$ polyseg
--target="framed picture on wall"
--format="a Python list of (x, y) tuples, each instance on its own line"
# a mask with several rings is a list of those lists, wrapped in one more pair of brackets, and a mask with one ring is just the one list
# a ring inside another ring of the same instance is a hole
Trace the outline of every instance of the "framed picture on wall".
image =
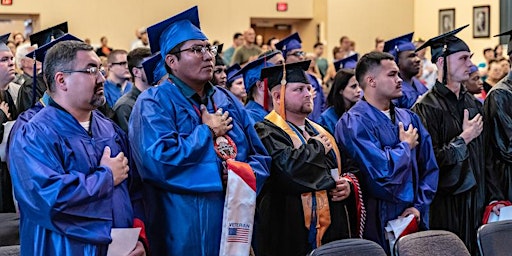
[(440, 9), (439, 12), (438, 22), (439, 26), (439, 35), (443, 34), (452, 30), (455, 29), (455, 9)]
[(490, 7), (491, 6), (488, 5), (484, 6), (477, 6), (473, 7), (473, 38), (489, 38), (490, 36)]

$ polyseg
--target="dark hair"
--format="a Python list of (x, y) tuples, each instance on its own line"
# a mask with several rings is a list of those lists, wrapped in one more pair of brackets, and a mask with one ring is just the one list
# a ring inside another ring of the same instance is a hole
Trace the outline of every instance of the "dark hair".
[(313, 49), (317, 48), (319, 46), (323, 46), (323, 43), (319, 42), (317, 42), (316, 44), (315, 42)]
[(335, 111), (338, 116), (340, 116), (346, 111), (347, 107), (343, 98), (344, 97), (340, 97), (340, 92), (344, 90), (348, 84), (350, 79), (355, 75), (353, 70), (349, 69), (340, 69), (336, 74), (334, 78), (332, 87), (327, 97), (327, 103), (328, 107), (333, 106)]
[(495, 51), (491, 48), (485, 48), (483, 51), (484, 56), (486, 52), (493, 51), (493, 52)]
[(342, 44), (345, 39), (349, 39), (348, 36), (342, 36), (339, 41), (340, 45)]
[(141, 47), (137, 48), (136, 48), (128, 53), (127, 58), (128, 65), (129, 71), (133, 78), (134, 77), (135, 77), (132, 70), (134, 67), (140, 67), (142, 62), (144, 58), (151, 56), (151, 52), (149, 48)]
[(394, 61), (394, 56), (388, 53), (378, 52), (371, 52), (362, 56), (358, 63), (357, 63), (355, 75), (356, 75), (356, 79), (359, 83), (362, 89), (363, 88), (364, 89), (366, 85), (364, 82), (364, 77), (368, 72), (373, 71), (376, 67), (380, 67), (381, 65), (381, 61), (384, 60), (390, 60)]
[[(187, 42), (185, 41), (178, 44), (170, 50), (167, 54), (171, 54), (176, 56), (177, 60), (180, 60), (181, 55), (180, 51), (179, 53), (181, 47)], [(172, 71), (170, 67), (165, 63), (164, 65), (165, 68), (168, 74), (172, 74)], [(163, 61), (165, 62), (165, 59), (164, 57)]]
[(44, 78), (46, 82), (48, 89), (51, 93), (55, 91), (55, 74), (60, 71), (70, 69), (74, 69), (76, 55), (78, 51), (93, 51), (93, 47), (80, 41), (64, 41), (56, 44), (47, 51), (43, 64), (43, 70)]
[(243, 34), (239, 32), (238, 32), (234, 34), (233, 39), (234, 40), (238, 38), (239, 36), (243, 36)]
[(272, 37), (267, 41), (267, 45), (271, 46), (269, 45), (271, 45), (271, 41), (275, 39), (276, 39), (276, 37)]
[(335, 46), (332, 51), (333, 55), (334, 59), (335, 57), (335, 55), (340, 51), (340, 47), (339, 46)]
[(500, 61), (506, 59), (504, 58), (500, 59), (502, 60), (498, 59), (491, 59), (488, 64), (487, 69), (489, 70), (491, 69), (491, 65), (495, 63), (495, 64), (499, 64)]
[(117, 55), (123, 54), (127, 54), (127, 51), (125, 50), (120, 49), (116, 49), (112, 51), (111, 51), (107, 58), (107, 63), (110, 64), (116, 61), (115, 60), (115, 59)]

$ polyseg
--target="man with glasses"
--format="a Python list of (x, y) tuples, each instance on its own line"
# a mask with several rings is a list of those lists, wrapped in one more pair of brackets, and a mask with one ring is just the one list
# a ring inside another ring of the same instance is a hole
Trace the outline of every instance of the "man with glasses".
[(119, 98), (113, 108), (115, 115), (114, 120), (124, 131), (128, 133), (128, 123), (130, 115), (136, 100), (140, 93), (145, 90), (151, 87), (142, 66), (142, 63), (145, 59), (150, 57), (151, 55), (149, 48), (144, 48), (140, 47), (133, 50), (128, 53), (127, 57), (129, 70), (133, 78), (133, 85), (134, 85), (130, 91)]
[[(249, 171), (247, 178), (254, 179), (254, 193), (258, 192), (269, 173), (269, 158), (253, 127), (253, 122), (237, 98), (225, 89), (211, 84), (216, 47), (210, 45), (207, 38), (199, 28), (199, 20), (197, 6), (147, 28), (152, 53), (160, 52), (169, 76), (168, 80), (141, 93), (133, 109), (129, 126), (129, 136), (134, 158), (144, 183), (144, 193), (148, 216), (147, 229), (151, 253), (157, 255), (221, 255), (221, 233), (228, 228), (223, 228), (224, 211), (229, 212), (229, 208), (224, 209), (226, 189), (232, 183), (225, 175), (235, 169), (234, 163)], [(236, 240), (237, 232), (245, 232), (246, 224), (229, 230)], [(248, 237), (239, 237), (246, 246), (250, 242), (252, 232), (247, 232)], [(235, 207), (234, 211), (239, 212), (248, 207), (243, 206)], [(243, 216), (253, 218), (254, 208), (252, 213)], [(246, 203), (255, 204), (255, 198)], [(242, 254), (249, 255), (249, 249)]]
[[(286, 64), (294, 63), (305, 60), (305, 53), (302, 49), (301, 41), (300, 37), (298, 33), (295, 33), (285, 38), (276, 44), (276, 48), (282, 51)], [(314, 105), (312, 113), (307, 117), (316, 123), (319, 119), (320, 115), (321, 115), (325, 108), (325, 96), (321, 85), (321, 81), (313, 75), (308, 73), (307, 76), (311, 86), (312, 84)]]
[[(25, 124), (14, 134), (10, 149), (10, 165), (15, 194), (19, 204), (21, 214), (20, 219), (21, 255), (105, 255), (112, 240), (110, 231), (114, 228), (130, 228), (142, 223), (143, 211), (137, 185), (137, 172), (130, 167), (129, 160), (126, 156), (130, 156), (126, 136), (114, 123), (95, 110), (105, 103), (103, 84), (105, 79), (100, 60), (91, 46), (79, 41), (59, 42), (49, 49), (44, 60), (43, 69), (50, 97), (48, 105), (40, 110), (29, 122)], [(144, 245), (138, 241), (130, 255), (144, 255)]]
[(108, 107), (113, 108), (118, 99), (123, 95), (129, 92), (132, 87), (132, 83), (130, 82), (131, 76), (128, 65), (127, 56), (127, 52), (124, 50), (113, 50), (109, 55), (107, 60), (108, 66), (108, 75), (107, 79), (104, 84), (104, 88), (105, 96)]

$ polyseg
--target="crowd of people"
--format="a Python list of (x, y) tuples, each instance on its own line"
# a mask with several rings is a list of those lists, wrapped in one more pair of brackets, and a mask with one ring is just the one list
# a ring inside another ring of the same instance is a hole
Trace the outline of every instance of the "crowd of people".
[[(512, 30), (499, 35), (510, 36), (507, 57), (491, 49), (485, 49), (486, 64), (472, 64), (470, 47), (456, 36), (465, 26), (427, 40), (413, 40), (413, 33), (386, 40), (377, 37), (374, 51), (362, 54), (355, 51), (355, 43), (344, 35), (333, 51), (333, 63), (323, 57), (325, 44), (318, 42), (311, 53), (305, 53), (298, 32), (281, 39), (271, 38), (266, 42), (251, 29), (234, 34), (231, 46), (210, 41), (200, 28), (197, 6), (138, 31), (130, 51), (109, 48), (106, 36), (97, 49), (69, 33), (66, 22), (36, 33), (27, 40), (19, 33), (0, 36), (0, 122), (0, 142), (6, 146), (0, 166), (0, 212), (15, 212), (19, 206), (21, 255), (106, 255), (112, 241), (111, 230), (119, 228), (140, 228), (139, 238), (129, 255), (305, 255), (328, 242), (349, 238), (363, 238), (377, 242), (389, 255), (392, 250), (386, 228), (387, 222), (410, 216), (417, 225), (415, 232), (431, 229), (448, 230), (458, 235), (472, 255), (478, 254), (476, 233), (491, 211), (499, 216), (502, 207), (511, 205), (512, 195), (511, 145), (512, 111), (508, 104), (512, 99)], [(431, 59), (424, 57), (429, 46)]]

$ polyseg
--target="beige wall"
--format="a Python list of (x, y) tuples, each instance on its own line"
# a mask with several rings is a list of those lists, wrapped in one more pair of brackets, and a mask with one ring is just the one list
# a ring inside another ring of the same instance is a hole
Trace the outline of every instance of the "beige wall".
[[(351, 0), (298, 0), (288, 1), (288, 12), (276, 12), (276, 0), (241, 1), (237, 0), (190, 0), (172, 1), (150, 0), (143, 1), (127, 0), (84, 1), (80, 0), (45, 0), (43, 1), (14, 1), (13, 6), (0, 6), (0, 14), (38, 14), (40, 18), (37, 30), (68, 20), (71, 33), (83, 38), (88, 37), (97, 45), (101, 36), (106, 35), (114, 48), (129, 48), (134, 38), (135, 29), (153, 24), (194, 5), (199, 6), (202, 29), (211, 40), (218, 40), (230, 45), (233, 32), (242, 31), (250, 26), (250, 18), (293, 19), (292, 26), (293, 32), (298, 31), (302, 37), (304, 50), (311, 51), (316, 39), (316, 25), (320, 24), (321, 41), (327, 44), (325, 56), (332, 60), (332, 48), (337, 45), (341, 36), (346, 35), (356, 41), (356, 50), (360, 53), (371, 51), (374, 47), (374, 39), (378, 36), (386, 40), (415, 30), (415, 37), (429, 38), (438, 35), (438, 9), (456, 8), (456, 26), (472, 23), (472, 6), (489, 4), (491, 7), (491, 35), (497, 34), (499, 29), (499, 0)], [(472, 27), (460, 33), (460, 37), (465, 40), (475, 53), (474, 62), (482, 61), (482, 48), (496, 46), (498, 38), (472, 39)], [(48, 8), (48, 6), (59, 6), (59, 8)]]
[[(499, 0), (452, 0), (448, 1), (444, 0), (415, 0), (414, 17), (415, 29), (416, 31), (415, 36), (420, 36), (426, 39), (439, 35), (438, 28), (438, 15), (439, 9), (446, 9), (455, 8), (455, 23), (457, 27), (469, 24), (471, 25), (467, 28), (456, 35), (465, 41), (473, 52), (475, 53), (472, 59), (475, 65), (483, 61), (483, 49), (489, 47), (494, 47), (499, 43), (499, 39), (491, 36), (499, 34)], [(473, 6), (479, 6), (481, 5), (490, 5), (490, 38), (473, 38), (472, 34), (473, 28)]]
[(332, 60), (332, 48), (339, 44), (339, 40), (344, 34), (356, 42), (356, 51), (363, 54), (374, 49), (374, 43), (377, 36), (387, 39), (408, 33), (414, 30), (414, 1), (410, 0), (342, 0), (327, 0), (327, 9), (328, 23), (327, 28), (328, 58)]
[(269, 18), (294, 18), (309, 19), (313, 18), (313, 2), (309, 0), (298, 0), (288, 1), (288, 12), (276, 12), (276, 0), (241, 1), (235, 0), (220, 0), (216, 1), (206, 0), (184, 0), (176, 1), (148, 0), (144, 1), (124, 0), (85, 1), (81, 0), (45, 0), (41, 1), (14, 1), (13, 6), (0, 6), (0, 14), (24, 13), (40, 14), (40, 28), (35, 27), (35, 31), (67, 20), (69, 22), (70, 32), (79, 37), (83, 38), (87, 37), (91, 39), (93, 44), (99, 44), (99, 38), (105, 34), (109, 39), (109, 44), (115, 48), (122, 48), (129, 49), (131, 43), (135, 38), (135, 30), (142, 26), (148, 26), (195, 5), (199, 5), (200, 18), (203, 31), (211, 40), (215, 39), (230, 44), (232, 40), (232, 36), (235, 31), (242, 31), (250, 26), (250, 17)]

